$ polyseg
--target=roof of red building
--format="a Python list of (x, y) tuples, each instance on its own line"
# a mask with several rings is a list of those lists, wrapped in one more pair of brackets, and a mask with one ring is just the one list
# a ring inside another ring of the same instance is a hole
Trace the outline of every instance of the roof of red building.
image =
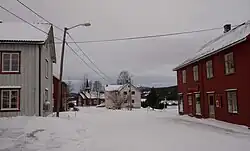
[(186, 66), (196, 62), (200, 60), (208, 57), (214, 54), (224, 50), (237, 44), (241, 42), (245, 41), (247, 36), (250, 35), (250, 20), (240, 25), (225, 33), (209, 42), (202, 47), (200, 49), (193, 57), (189, 58), (182, 63), (177, 66), (177, 67), (173, 69), (175, 71), (180, 69)]

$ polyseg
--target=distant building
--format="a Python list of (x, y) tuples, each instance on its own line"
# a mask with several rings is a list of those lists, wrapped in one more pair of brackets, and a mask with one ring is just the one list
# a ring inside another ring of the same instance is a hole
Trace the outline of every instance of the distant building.
[(204, 45), (195, 56), (187, 60), (175, 68), (174, 71), (177, 71), (177, 78), (179, 95), (180, 99), (179, 104), (179, 110), (180, 114), (187, 114), (191, 116), (206, 118), (213, 118), (232, 123), (246, 125), (250, 127), (250, 94), (249, 96), (250, 88), (250, 66), (249, 62), (250, 54), (250, 20), (232, 29), (230, 25), (226, 25), (224, 34)]
[(105, 99), (104, 94), (99, 92), (89, 91), (91, 92), (85, 91), (81, 92), (79, 94), (79, 101), (78, 99), (79, 104), (77, 105), (82, 106), (94, 106), (98, 105), (102, 103), (104, 103)]
[[(64, 82), (62, 82), (62, 99), (60, 100), (59, 111), (66, 111), (68, 109), (67, 104), (68, 102), (67, 101), (69, 93), (68, 90), (68, 85)], [(57, 110), (57, 103), (59, 99), (58, 96), (59, 98), (58, 94), (59, 86), (60, 81), (59, 80), (56, 76), (53, 76), (53, 103), (54, 101), (53, 106), (53, 111), (56, 112)]]
[(53, 89), (52, 85), (53, 81), (53, 65), (56, 61), (53, 26), (46, 24), (33, 24), (37, 27), (44, 31), (44, 33), (25, 23), (4, 23), (0, 23), (0, 87), (0, 117), (7, 116), (46, 116), (51, 113), (52, 113), (53, 99), (52, 93)]
[(134, 108), (140, 108), (141, 106), (141, 93), (139, 89), (138, 89), (133, 85), (131, 85), (131, 89), (129, 84), (124, 84), (126, 85), (106, 85), (105, 90), (105, 106), (108, 108), (113, 108), (115, 107), (117, 103), (121, 104), (122, 109), (123, 108), (128, 106), (129, 104), (129, 96), (131, 92), (131, 98), (132, 104)]

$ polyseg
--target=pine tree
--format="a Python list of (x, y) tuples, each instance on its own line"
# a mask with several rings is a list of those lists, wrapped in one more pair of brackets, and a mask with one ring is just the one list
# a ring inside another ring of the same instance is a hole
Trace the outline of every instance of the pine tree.
[(146, 101), (149, 106), (154, 109), (155, 108), (156, 108), (158, 102), (158, 98), (155, 88), (153, 88), (155, 87), (151, 88), (151, 90), (148, 96), (147, 95), (147, 100)]

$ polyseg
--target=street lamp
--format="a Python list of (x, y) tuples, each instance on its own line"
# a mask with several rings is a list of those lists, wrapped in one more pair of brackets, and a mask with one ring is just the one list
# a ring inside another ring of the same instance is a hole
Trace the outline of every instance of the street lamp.
[(83, 24), (78, 24), (69, 28), (65, 27), (64, 30), (63, 39), (62, 48), (61, 57), (60, 70), (59, 85), (58, 90), (59, 88), (58, 93), (57, 107), (57, 111), (56, 116), (59, 117), (59, 112), (60, 106), (59, 101), (61, 104), (62, 98), (62, 79), (63, 71), (64, 55), (65, 45), (66, 41), (66, 37), (67, 31), (80, 26), (84, 26), (87, 27), (92, 25), (89, 23), (85, 23)]

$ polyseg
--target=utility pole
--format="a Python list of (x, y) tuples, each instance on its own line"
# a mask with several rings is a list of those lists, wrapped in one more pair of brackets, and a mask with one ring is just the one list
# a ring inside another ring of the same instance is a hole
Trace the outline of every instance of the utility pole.
[(129, 110), (132, 110), (132, 97), (131, 86), (132, 86), (131, 82), (131, 78), (130, 76), (129, 83)]
[(63, 37), (62, 50), (61, 55), (60, 70), (59, 84), (58, 87), (58, 94), (57, 107), (56, 116), (59, 117), (59, 112), (62, 99), (62, 79), (63, 71), (64, 55), (65, 47), (66, 39), (66, 35), (68, 30), (75, 28), (79, 26), (91, 26), (91, 24), (90, 23), (87, 23), (83, 24), (78, 24), (69, 28), (66, 28), (65, 26), (64, 31)]
[(57, 108), (57, 111), (56, 116), (59, 117), (59, 112), (62, 99), (62, 80), (63, 70), (64, 56), (65, 46), (66, 38), (67, 28), (64, 28), (63, 40), (62, 47), (61, 57), (60, 68), (60, 75), (59, 79), (58, 92)]

